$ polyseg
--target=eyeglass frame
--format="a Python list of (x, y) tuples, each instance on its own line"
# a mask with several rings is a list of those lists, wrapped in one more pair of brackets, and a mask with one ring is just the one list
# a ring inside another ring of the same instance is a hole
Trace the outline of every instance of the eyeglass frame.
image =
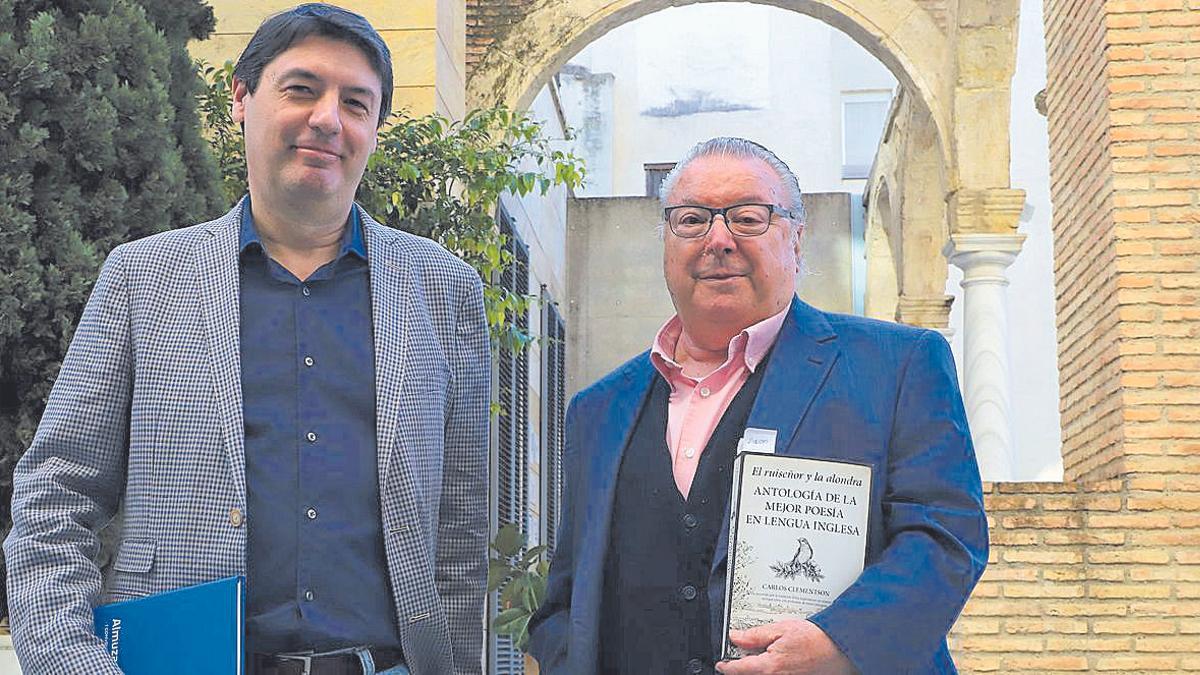
[[(683, 239), (695, 239), (704, 237), (711, 231), (717, 215), (721, 216), (726, 227), (732, 236), (746, 238), (761, 236), (769, 230), (772, 217), (777, 214), (789, 219), (796, 220), (796, 215), (794, 211), (775, 204), (748, 202), (736, 204), (721, 208), (717, 208), (693, 204), (683, 204), (665, 207), (663, 213), (664, 222), (673, 235)], [(757, 206), (766, 207), (768, 211), (766, 226), (762, 231), (752, 234), (740, 234), (734, 231), (729, 222), (727, 211), (746, 206)], [(681, 208), (700, 208), (710, 213), (707, 226), (703, 232), (689, 236), (679, 235), (671, 224), (670, 217), (671, 212)]]

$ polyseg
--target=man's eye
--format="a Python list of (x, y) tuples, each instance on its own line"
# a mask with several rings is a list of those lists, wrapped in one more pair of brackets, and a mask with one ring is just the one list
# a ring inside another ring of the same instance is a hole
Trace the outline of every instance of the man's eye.
[(359, 108), (365, 112), (368, 108), (366, 104), (356, 99), (349, 99), (346, 104)]
[(303, 85), (291, 85), (286, 88), (286, 90), (293, 93), (306, 94), (311, 93), (312, 90), (308, 87)]
[(703, 218), (695, 214), (686, 214), (680, 218), (680, 223), (689, 225), (698, 224), (705, 222)]

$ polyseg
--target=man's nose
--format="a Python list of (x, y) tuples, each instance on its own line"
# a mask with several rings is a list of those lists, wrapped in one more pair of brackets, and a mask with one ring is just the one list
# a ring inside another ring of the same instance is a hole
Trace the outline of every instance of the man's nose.
[(706, 235), (705, 240), (705, 250), (720, 251), (727, 253), (732, 252), (737, 246), (736, 239), (732, 234), (727, 224), (727, 221), (724, 215), (714, 215), (709, 231)]
[(340, 101), (336, 95), (327, 94), (319, 98), (315, 103), (310, 113), (309, 126), (325, 135), (335, 135), (341, 132), (342, 127), (340, 119)]

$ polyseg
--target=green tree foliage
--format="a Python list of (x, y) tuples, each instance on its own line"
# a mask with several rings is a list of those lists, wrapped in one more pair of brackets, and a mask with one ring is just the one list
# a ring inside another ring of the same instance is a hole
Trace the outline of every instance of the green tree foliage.
[(31, 440), (62, 357), (104, 257), (116, 244), (209, 217), (222, 208), (216, 170), (198, 130), (194, 96), (201, 84), (186, 55), (186, 40), (205, 37), (213, 26), (212, 12), (201, 0), (175, 0), (171, 2), (120, 0), (0, 0), (0, 473), (0, 534), (8, 530), (12, 466)]
[[(536, 192), (544, 195), (555, 185), (579, 187), (585, 174), (582, 161), (571, 153), (556, 149), (539, 124), (527, 114), (500, 107), (470, 111), (462, 121), (451, 121), (438, 114), (414, 117), (402, 112), (394, 116), (380, 136), (377, 151), (371, 155), (356, 197), (368, 213), (390, 226), (439, 241), (478, 270), (485, 282), (485, 306), (494, 346), (520, 351), (531, 337), (519, 329), (511, 317), (528, 310), (530, 297), (506, 291), (496, 282), (513, 261), (494, 219), (500, 196), (505, 192), (521, 196)], [(233, 64), (226, 62), (222, 67), (202, 66), (208, 90), (200, 105), (208, 136), (222, 174), (224, 195), (232, 201), (247, 190), (241, 129), (230, 118)]]

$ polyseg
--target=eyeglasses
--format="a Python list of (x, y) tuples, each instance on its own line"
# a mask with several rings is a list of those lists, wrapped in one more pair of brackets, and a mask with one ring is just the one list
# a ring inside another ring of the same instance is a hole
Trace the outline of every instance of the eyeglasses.
[(792, 211), (772, 204), (754, 203), (732, 205), (724, 208), (713, 208), (696, 205), (680, 205), (664, 208), (664, 218), (673, 234), (681, 238), (698, 238), (708, 234), (717, 215), (722, 216), (728, 229), (732, 235), (742, 237), (751, 237), (764, 234), (769, 228), (772, 215), (778, 214), (786, 218), (796, 218)]

